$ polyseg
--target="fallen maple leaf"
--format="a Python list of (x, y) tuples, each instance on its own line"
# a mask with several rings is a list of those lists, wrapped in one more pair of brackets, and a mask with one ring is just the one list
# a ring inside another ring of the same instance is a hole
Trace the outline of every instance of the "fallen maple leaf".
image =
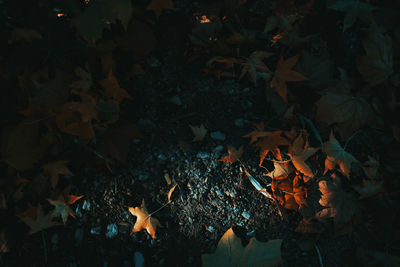
[(113, 74), (111, 69), (110, 68), (107, 78), (103, 80), (99, 81), (99, 82), (103, 87), (105, 89), (105, 93), (110, 97), (114, 99), (119, 102), (126, 98), (127, 99), (132, 99), (132, 98), (125, 90), (121, 88), (116, 78)]
[(364, 80), (372, 86), (379, 84), (386, 80), (393, 72), (393, 63), (392, 44), (392, 40), (390, 36), (379, 33), (372, 30), (372, 32), (367, 39), (363, 41), (363, 45), (367, 54), (363, 56), (357, 58), (357, 65), (358, 69), (363, 76)]
[(238, 160), (241, 156), (243, 153), (243, 144), (238, 150), (234, 147), (230, 145), (228, 147), (228, 155), (223, 157), (217, 161), (225, 162), (231, 164), (232, 164)]
[(194, 135), (194, 137), (192, 141), (195, 142), (202, 141), (204, 138), (207, 132), (207, 130), (202, 123), (199, 127), (195, 126), (193, 126), (189, 125)]
[(259, 122), (261, 123), (255, 124), (255, 129), (251, 132), (247, 134), (242, 136), (242, 137), (246, 138), (250, 138), (250, 142), (248, 143), (252, 144), (257, 141), (258, 138), (263, 137), (269, 135), (270, 132), (265, 131), (264, 128), (264, 122)]
[(282, 241), (281, 239), (277, 239), (266, 242), (259, 242), (254, 237), (250, 239), (250, 241), (246, 247), (243, 247), (240, 239), (236, 236), (231, 228), (226, 231), (219, 241), (216, 251), (212, 254), (202, 254), (202, 262), (204, 267), (213, 266), (244, 266), (258, 266), (279, 266), (282, 261), (280, 249)]
[(332, 170), (338, 165), (342, 173), (349, 178), (351, 167), (351, 163), (357, 163), (358, 161), (354, 156), (345, 151), (341, 146), (334, 136), (332, 131), (331, 133), (329, 141), (324, 143), (324, 151), (327, 155), (325, 162), (325, 168), (324, 175), (328, 170)]
[(375, 180), (377, 177), (378, 170), (380, 165), (378, 161), (374, 158), (370, 156), (368, 156), (369, 160), (363, 164), (362, 168), (368, 179), (373, 180)]
[(129, 211), (132, 215), (137, 217), (137, 219), (131, 234), (134, 232), (138, 232), (144, 229), (151, 235), (154, 240), (155, 238), (155, 233), (158, 226), (161, 226), (160, 222), (155, 218), (151, 217), (151, 216), (148, 212), (145, 205), (144, 198), (141, 205), (142, 206), (133, 208), (134, 207), (129, 207)]
[(294, 170), (294, 169), (290, 163), (289, 161), (280, 162), (278, 161), (274, 161), (274, 170), (264, 175), (270, 177), (273, 179), (286, 179)]
[(276, 88), (277, 92), (282, 98), (285, 101), (287, 101), (287, 87), (286, 82), (307, 80), (308, 79), (301, 74), (291, 69), (296, 65), (299, 55), (297, 55), (285, 60), (281, 57), (278, 62), (274, 75), (270, 84), (271, 88)]
[(350, 221), (355, 214), (357, 206), (356, 200), (352, 194), (346, 193), (343, 190), (332, 183), (324, 180), (320, 180), (319, 183), (319, 189), (322, 194), (319, 203), (325, 208), (320, 211), (316, 213), (316, 217), (321, 219), (328, 218), (334, 218), (334, 225), (336, 230), (341, 228)]
[(37, 215), (33, 218), (21, 215), (17, 215), (21, 220), (23, 222), (28, 226), (30, 227), (29, 235), (31, 235), (35, 233), (51, 227), (62, 225), (63, 224), (53, 221), (50, 213), (44, 216), (44, 212), (40, 204), (39, 204), (36, 210), (37, 211)]
[(42, 168), (50, 177), (50, 182), (52, 186), (53, 190), (55, 188), (58, 183), (59, 178), (59, 174), (72, 176), (73, 175), (72, 173), (66, 165), (69, 161), (61, 160), (60, 161), (56, 161), (54, 162), (48, 163), (42, 166)]
[(257, 76), (257, 72), (265, 74), (262, 77), (269, 81), (271, 73), (271, 72), (269, 68), (267, 67), (263, 61), (272, 55), (273, 55), (273, 53), (265, 51), (254, 51), (247, 59), (246, 61), (242, 63), (242, 68), (241, 73), (239, 79), (241, 79), (247, 72), (250, 75), (255, 85), (256, 85)]
[(316, 102), (317, 108), (317, 114), (316, 116), (318, 120), (329, 124), (338, 123), (339, 130), (343, 137), (347, 137), (369, 122), (373, 122), (373, 113), (370, 105), (363, 97), (354, 97), (347, 88), (340, 90), (334, 90), (335, 89), (327, 90), (323, 96)]
[[(53, 211), (51, 213), (51, 217), (54, 218), (61, 216), (62, 220), (65, 226), (69, 215), (70, 216), (74, 218), (75, 218), (75, 214), (70, 207), (70, 206), (78, 200), (82, 198), (84, 196), (80, 196), (70, 195), (69, 194), (64, 192), (64, 194), (59, 195), (58, 199), (57, 200), (47, 199), (51, 205), (55, 207)], [(69, 193), (69, 187), (67, 190), (68, 190)]]
[(256, 143), (255, 146), (259, 147), (260, 148), (259, 155), (260, 159), (259, 166), (261, 166), (267, 154), (271, 151), (271, 152), (275, 151), (278, 147), (279, 146), (289, 145), (289, 141), (281, 135), (283, 131), (274, 131), (276, 132), (271, 132), (266, 136)]
[(311, 169), (305, 162), (306, 160), (319, 150), (319, 148), (313, 148), (309, 147), (308, 139), (307, 138), (306, 134), (303, 130), (300, 135), (295, 139), (293, 143), (289, 148), (289, 155), (291, 155), (293, 165), (294, 165), (296, 169), (305, 175), (311, 177), (315, 176), (314, 175)]
[(343, 31), (345, 31), (354, 24), (357, 18), (359, 18), (366, 23), (369, 24), (373, 21), (373, 18), (371, 12), (376, 8), (369, 4), (353, 0), (342, 0), (337, 2), (333, 5), (328, 8), (346, 13), (343, 24)]

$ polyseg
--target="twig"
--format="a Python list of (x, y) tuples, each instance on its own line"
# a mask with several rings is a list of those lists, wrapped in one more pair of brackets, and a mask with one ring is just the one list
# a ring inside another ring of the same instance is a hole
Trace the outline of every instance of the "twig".
[(350, 136), (347, 140), (343, 148), (343, 150), (346, 150), (347, 145), (348, 145), (352, 138), (353, 140), (354, 136), (355, 136), (361, 132), (361, 130), (359, 130), (357, 131)]
[(318, 255), (320, 266), (323, 267), (324, 266), (323, 263), (321, 254), (318, 246), (316, 245), (314, 246)]
[(46, 265), (47, 263), (47, 259), (48, 261), (47, 256), (47, 250), (46, 246), (47, 247), (44, 235), (44, 233), (42, 230), (41, 233), (44, 249), (44, 255)]

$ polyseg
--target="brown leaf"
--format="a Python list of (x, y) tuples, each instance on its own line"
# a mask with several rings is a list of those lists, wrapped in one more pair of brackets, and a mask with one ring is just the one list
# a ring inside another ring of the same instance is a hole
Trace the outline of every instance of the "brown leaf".
[(273, 132), (269, 132), (268, 135), (262, 138), (254, 145), (260, 148), (259, 155), (260, 155), (260, 159), (259, 166), (261, 166), (266, 156), (270, 151), (272, 152), (278, 148), (278, 146), (282, 146), (289, 145), (289, 143), (287, 139), (281, 136), (282, 132), (282, 131), (277, 131)]
[(39, 204), (36, 210), (37, 210), (37, 214), (35, 218), (26, 217), (22, 215), (18, 215), (18, 216), (21, 220), (23, 222), (28, 226), (30, 227), (29, 235), (36, 233), (48, 228), (61, 225), (63, 225), (59, 223), (51, 220), (51, 214), (44, 215), (44, 212), (40, 204)]
[(357, 130), (368, 123), (373, 121), (373, 113), (370, 105), (363, 97), (354, 97), (350, 92), (350, 90), (329, 90), (316, 102), (317, 108), (317, 114), (316, 116), (317, 120), (331, 124), (338, 123), (340, 133), (344, 138), (348, 137)]
[(177, 185), (176, 183), (169, 191), (168, 194), (168, 202), (171, 203), (171, 198), (172, 194), (174, 191)]
[(37, 31), (33, 29), (17, 27), (11, 31), (11, 39), (14, 41), (23, 41), (29, 43), (33, 41), (35, 39), (42, 39), (42, 35)]
[(47, 149), (51, 142), (51, 140), (47, 138), (47, 135), (42, 134), (39, 122), (29, 119), (25, 119), (22, 121), (14, 125), (6, 125), (2, 127), (0, 143), (0, 160), (7, 163), (7, 164), (20, 171), (32, 168), (36, 162), (42, 159), (47, 150)]
[(285, 60), (281, 57), (277, 65), (275, 70), (274, 75), (270, 84), (271, 88), (276, 88), (277, 92), (281, 96), (283, 100), (287, 101), (287, 87), (286, 82), (307, 80), (308, 79), (298, 72), (291, 69), (296, 65), (296, 63), (300, 55), (295, 56)]
[(102, 137), (97, 147), (100, 152), (111, 156), (124, 164), (126, 164), (127, 157), (129, 152), (129, 146), (132, 139), (137, 138), (143, 138), (143, 135), (140, 133), (135, 124), (127, 124), (114, 128), (109, 128)]
[(324, 175), (328, 170), (332, 170), (338, 165), (343, 174), (349, 178), (351, 167), (351, 163), (357, 163), (358, 161), (354, 156), (345, 151), (341, 146), (334, 136), (332, 131), (331, 133), (329, 141), (324, 143), (324, 151), (327, 155), (325, 162), (325, 168)]
[(358, 69), (363, 76), (365, 81), (372, 86), (379, 84), (386, 80), (393, 72), (392, 40), (390, 36), (382, 34), (378, 32), (372, 31), (367, 39), (363, 41), (363, 45), (366, 51), (367, 55), (363, 56), (357, 58), (357, 65)]
[(60, 161), (56, 161), (54, 162), (48, 163), (42, 166), (43, 170), (50, 176), (50, 182), (52, 186), (53, 190), (55, 188), (58, 183), (59, 178), (59, 174), (72, 176), (73, 175), (66, 165), (69, 161), (61, 160)]
[(202, 141), (204, 138), (207, 132), (207, 130), (202, 123), (199, 127), (197, 126), (193, 126), (189, 125), (194, 135), (194, 137), (192, 141), (195, 142)]
[[(242, 63), (242, 68), (241, 73), (239, 79), (241, 79), (244, 75), (248, 73), (251, 77), (254, 84), (256, 85), (257, 75), (258, 72), (270, 74), (271, 72), (269, 68), (265, 65), (264, 60), (274, 54), (266, 51), (254, 51), (245, 62)], [(266, 76), (263, 77), (267, 78)]]
[(289, 149), (289, 154), (290, 154), (292, 158), (292, 162), (296, 169), (305, 175), (311, 177), (315, 176), (314, 175), (311, 169), (305, 162), (306, 160), (319, 150), (319, 148), (313, 148), (309, 147), (308, 140), (306, 134), (303, 130), (300, 135), (295, 139), (293, 143)]
[(153, 239), (155, 239), (155, 233), (158, 226), (161, 226), (159, 221), (155, 218), (151, 217), (148, 212), (145, 205), (144, 199), (143, 199), (141, 207), (129, 207), (129, 211), (132, 215), (137, 217), (137, 219), (132, 231), (132, 233), (134, 232), (138, 232), (144, 229), (150, 234)]
[(324, 180), (319, 181), (319, 189), (322, 194), (319, 203), (325, 208), (317, 213), (316, 217), (321, 219), (325, 218), (329, 218), (333, 217), (334, 221), (335, 229), (337, 230), (341, 228), (350, 221), (355, 214), (357, 206), (356, 200), (352, 194), (346, 193), (340, 188), (336, 186), (332, 183)]
[(107, 78), (103, 80), (99, 81), (99, 82), (103, 87), (105, 89), (105, 93), (110, 97), (114, 99), (119, 102), (126, 98), (127, 99), (132, 99), (132, 98), (125, 90), (121, 88), (116, 78), (113, 74), (111, 69), (110, 68)]
[(234, 147), (230, 145), (228, 147), (228, 155), (223, 157), (217, 161), (225, 162), (231, 164), (232, 164), (238, 160), (241, 156), (243, 153), (243, 144), (238, 150)]

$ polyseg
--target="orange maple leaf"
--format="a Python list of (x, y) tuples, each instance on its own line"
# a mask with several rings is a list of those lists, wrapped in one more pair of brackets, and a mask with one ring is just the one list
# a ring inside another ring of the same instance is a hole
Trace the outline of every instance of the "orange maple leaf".
[(230, 145), (228, 147), (228, 155), (223, 157), (217, 161), (225, 162), (231, 164), (232, 164), (238, 160), (241, 156), (243, 153), (243, 144), (238, 150), (234, 147)]
[(291, 70), (296, 64), (300, 55), (297, 55), (285, 60), (281, 57), (278, 63), (272, 79), (270, 84), (271, 88), (276, 88), (277, 92), (282, 98), (287, 103), (287, 87), (286, 82), (307, 80), (308, 79), (298, 72)]
[(268, 132), (270, 133), (264, 137), (254, 145), (260, 148), (259, 154), (260, 158), (259, 166), (261, 166), (267, 154), (271, 151), (272, 152), (279, 148), (277, 147), (280, 146), (289, 145), (289, 141), (281, 135), (283, 131), (276, 131), (272, 132)]
[(161, 226), (160, 222), (155, 218), (151, 217), (151, 216), (148, 212), (145, 205), (144, 198), (140, 207), (129, 207), (129, 211), (132, 215), (137, 217), (137, 219), (131, 234), (134, 232), (138, 232), (144, 229), (151, 235), (154, 240), (155, 238), (155, 233), (158, 226)]

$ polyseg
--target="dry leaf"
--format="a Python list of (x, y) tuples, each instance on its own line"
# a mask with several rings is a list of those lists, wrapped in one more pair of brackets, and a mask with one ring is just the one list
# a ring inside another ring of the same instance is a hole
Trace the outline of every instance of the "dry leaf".
[(271, 88), (275, 88), (284, 101), (287, 101), (287, 87), (286, 82), (307, 80), (308, 79), (298, 72), (291, 69), (296, 65), (296, 63), (300, 55), (295, 56), (285, 60), (281, 57), (277, 65), (275, 70), (274, 75), (270, 84)]
[(254, 145), (260, 148), (259, 155), (260, 159), (259, 166), (261, 166), (266, 156), (270, 151), (272, 152), (278, 148), (278, 146), (290, 145), (287, 139), (281, 136), (282, 132), (283, 131), (274, 131), (276, 132), (271, 132), (266, 136), (262, 138)]
[(171, 203), (171, 198), (172, 194), (177, 186), (177, 184), (176, 184), (169, 190), (168, 195), (168, 202)]
[(270, 177), (273, 179), (286, 179), (294, 170), (294, 169), (290, 163), (289, 161), (280, 162), (278, 161), (274, 161), (274, 170), (264, 175)]
[(119, 102), (126, 98), (127, 99), (132, 99), (132, 98), (125, 90), (121, 88), (116, 78), (113, 74), (111, 68), (108, 73), (108, 75), (106, 79), (99, 81), (99, 82), (103, 87), (105, 89), (105, 93), (110, 97), (114, 99)]
[(344, 138), (348, 137), (357, 130), (369, 122), (372, 122), (373, 114), (370, 104), (366, 100), (361, 97), (354, 97), (349, 90), (343, 89), (345, 90), (328, 90), (316, 103), (318, 108), (316, 118), (320, 121), (325, 122), (328, 124), (338, 123), (340, 133)]
[[(70, 207), (70, 206), (78, 200), (82, 198), (83, 196), (68, 195), (70, 194), (65, 192), (59, 196), (57, 200), (47, 199), (48, 200), (50, 204), (54, 206), (54, 210), (51, 213), (51, 217), (54, 218), (61, 216), (62, 220), (65, 226), (69, 215), (70, 216), (74, 218), (75, 218), (75, 214)], [(69, 193), (69, 188), (67, 190)]]
[(142, 202), (140, 209), (139, 207), (132, 208), (134, 207), (129, 207), (129, 211), (132, 215), (137, 217), (137, 219), (131, 234), (134, 232), (138, 232), (144, 229), (151, 235), (154, 240), (155, 238), (155, 233), (158, 226), (161, 226), (159, 221), (155, 218), (151, 217), (148, 212), (145, 205), (144, 198)]
[(259, 242), (254, 237), (250, 239), (250, 241), (246, 247), (243, 247), (240, 239), (236, 236), (231, 228), (220, 238), (216, 251), (212, 254), (202, 254), (202, 266), (206, 267), (223, 266), (241, 266), (246, 267), (279, 266), (282, 262), (280, 249), (282, 241), (281, 239), (270, 240), (269, 242)]
[(340, 188), (336, 186), (333, 183), (323, 180), (319, 182), (319, 189), (322, 193), (321, 198), (318, 202), (325, 208), (317, 213), (316, 217), (321, 219), (325, 218), (329, 218), (333, 217), (334, 221), (335, 229), (337, 230), (341, 228), (350, 221), (355, 214), (357, 206), (356, 200), (352, 194), (346, 193)]
[[(271, 72), (270, 70), (265, 64), (263, 61), (272, 55), (274, 54), (266, 51), (254, 51), (244, 63), (242, 63), (242, 68), (241, 73), (239, 79), (241, 79), (248, 72), (251, 77), (253, 82), (256, 86), (257, 74), (258, 73), (270, 74)], [(266, 75), (263, 76), (260, 76), (268, 80), (269, 80), (270, 76)]]
[(44, 216), (44, 212), (40, 204), (39, 204), (36, 210), (37, 212), (37, 216), (36, 214), (35, 218), (28, 217), (21, 215), (18, 216), (26, 225), (30, 227), (29, 235), (31, 235), (35, 233), (51, 227), (62, 225), (63, 224), (53, 221), (50, 213)]
[(351, 163), (357, 163), (358, 161), (354, 156), (346, 152), (341, 146), (334, 136), (332, 131), (331, 133), (329, 141), (324, 143), (324, 151), (327, 155), (325, 162), (325, 168), (324, 175), (328, 170), (332, 170), (338, 165), (342, 173), (349, 178), (351, 167)]
[(290, 154), (292, 158), (292, 162), (296, 169), (305, 175), (311, 177), (315, 176), (314, 175), (311, 169), (305, 162), (306, 160), (319, 150), (319, 148), (313, 148), (309, 147), (308, 140), (306, 134), (303, 130), (300, 135), (295, 139), (292, 145), (289, 149), (289, 154)]
[(73, 175), (66, 165), (69, 161), (60, 160), (55, 162), (48, 163), (42, 166), (43, 169), (45, 173), (47, 173), (50, 177), (50, 182), (52, 186), (53, 190), (55, 188), (58, 183), (59, 178), (59, 174), (72, 176)]
[(231, 164), (232, 164), (238, 160), (241, 156), (243, 153), (243, 144), (238, 150), (234, 147), (230, 145), (228, 147), (228, 155), (223, 157), (217, 161), (225, 162)]
[(193, 126), (189, 125), (194, 135), (194, 137), (192, 141), (195, 142), (202, 141), (204, 138), (207, 132), (207, 130), (202, 123), (199, 127), (195, 126)]

